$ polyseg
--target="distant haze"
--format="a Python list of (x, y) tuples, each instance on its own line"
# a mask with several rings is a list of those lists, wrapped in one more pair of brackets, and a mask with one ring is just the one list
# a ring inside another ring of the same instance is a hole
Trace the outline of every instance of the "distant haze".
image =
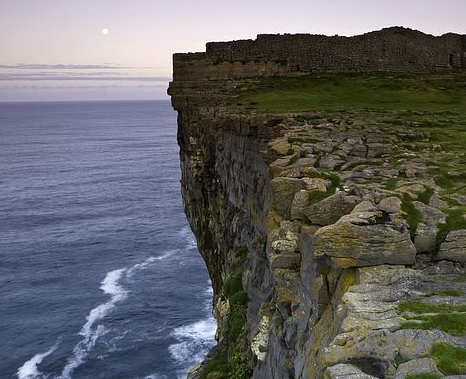
[(187, 0), (158, 1), (154, 0), (67, 0), (0, 0), (0, 101), (147, 99), (167, 99), (166, 88), (171, 76), (171, 56), (175, 52), (204, 51), (206, 42), (253, 38), (262, 33), (305, 33), (335, 35), (356, 35), (390, 26), (404, 26), (435, 35), (451, 32), (466, 34), (466, 2), (462, 0), (352, 0), (315, 1), (311, 0), (257, 0), (253, 1)]

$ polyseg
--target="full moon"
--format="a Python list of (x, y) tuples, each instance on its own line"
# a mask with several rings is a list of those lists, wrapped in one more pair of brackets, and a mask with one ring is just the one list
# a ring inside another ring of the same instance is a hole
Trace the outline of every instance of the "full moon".
[(103, 28), (102, 30), (102, 34), (105, 35), (106, 35), (110, 32), (109, 31), (107, 28)]

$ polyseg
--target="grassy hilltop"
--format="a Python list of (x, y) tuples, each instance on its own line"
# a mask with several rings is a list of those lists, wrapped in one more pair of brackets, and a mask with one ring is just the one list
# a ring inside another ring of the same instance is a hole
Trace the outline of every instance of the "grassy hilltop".
[(453, 112), (457, 113), (466, 112), (466, 74), (399, 74), (377, 73), (365, 73), (361, 74), (317, 74), (306, 76), (264, 78), (242, 88), (245, 94), (239, 96), (238, 101), (249, 108), (277, 112), (292, 112), (326, 110), (368, 109), (375, 110), (405, 110), (431, 112)]

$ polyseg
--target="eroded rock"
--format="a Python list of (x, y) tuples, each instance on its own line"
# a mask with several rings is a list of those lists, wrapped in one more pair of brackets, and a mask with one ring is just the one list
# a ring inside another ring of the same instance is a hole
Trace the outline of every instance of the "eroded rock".
[(445, 240), (440, 246), (437, 258), (442, 259), (453, 261), (455, 262), (466, 263), (466, 229), (451, 231), (447, 236)]
[(388, 200), (383, 203), (382, 209), (390, 209), (395, 212), (389, 212), (379, 209), (372, 203), (365, 201), (357, 205), (350, 214), (342, 217), (334, 224), (322, 227), (314, 234), (313, 249), (315, 256), (326, 256), (330, 257), (334, 265), (344, 268), (349, 267), (358, 267), (385, 264), (413, 264), (415, 260), (416, 250), (410, 238), (409, 231), (399, 215), (401, 208), (395, 205), (398, 200), (393, 200), (391, 205), (387, 206)]

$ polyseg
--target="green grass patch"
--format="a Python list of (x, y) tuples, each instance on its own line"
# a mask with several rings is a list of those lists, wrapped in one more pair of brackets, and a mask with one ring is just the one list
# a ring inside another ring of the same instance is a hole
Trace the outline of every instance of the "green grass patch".
[[(227, 277), (223, 285), (224, 294), (228, 299), (230, 308), (226, 323), (228, 328), (228, 346), (224, 346), (220, 351), (216, 353), (210, 361), (206, 364), (200, 379), (206, 379), (209, 375), (218, 379), (249, 379), (252, 374), (246, 359), (245, 332), (245, 327), (247, 319), (248, 295), (243, 289), (242, 282), (243, 269), (240, 267)], [(235, 251), (240, 261), (247, 256), (246, 249), (238, 247)]]
[(328, 191), (315, 191), (309, 193), (309, 205), (313, 205), (330, 196), (332, 193)]
[(387, 180), (385, 184), (385, 189), (392, 191), (395, 190), (397, 185), (398, 179), (397, 177), (392, 177)]
[(435, 343), (430, 353), (431, 357), (435, 360), (438, 368), (443, 374), (448, 375), (457, 375), (466, 374), (466, 349), (454, 347), (449, 344), (445, 343)]
[(240, 268), (236, 270), (225, 280), (223, 288), (224, 292), (224, 293), (228, 298), (234, 294), (240, 291), (243, 291), (242, 280), (242, 278), (243, 270)]
[(419, 321), (409, 321), (403, 324), (402, 327), (404, 329), (420, 329), (427, 330), (438, 329), (446, 332), (452, 335), (458, 336), (462, 336), (466, 334), (466, 313), (452, 313), (450, 314), (442, 314), (434, 315), (418, 316), (414, 319)]
[(399, 354), (397, 354), (394, 361), (395, 365), (398, 366), (403, 363), (405, 362), (405, 358), (404, 360)]
[(443, 296), (447, 296), (458, 297), (462, 296), (462, 292), (458, 290), (452, 289), (448, 289), (450, 290), (441, 290), (433, 292), (427, 295), (427, 297), (431, 297), (436, 295)]
[(436, 329), (442, 330), (452, 335), (461, 336), (466, 334), (466, 305), (432, 304), (414, 300), (410, 300), (402, 302), (398, 306), (398, 310), (403, 313), (413, 313), (418, 314), (402, 325), (402, 329), (423, 329), (427, 330)]
[(371, 109), (441, 111), (462, 112), (466, 107), (466, 89), (461, 84), (464, 80), (465, 74), (422, 74), (363, 73), (351, 74), (337, 73), (339, 74), (314, 74), (297, 77), (270, 77), (257, 80), (247, 93), (238, 97), (234, 100), (251, 105), (254, 109), (276, 112), (352, 109)]
[[(457, 167), (452, 164), (452, 162), (447, 163), (445, 162), (436, 162), (435, 166), (430, 168), (427, 172), (433, 176), (436, 184), (448, 192), (452, 193), (466, 185), (466, 173), (463, 167)], [(459, 146), (450, 146), (448, 149), (453, 152), (458, 150)], [(453, 136), (450, 138), (455, 139), (455, 137)]]
[(239, 362), (234, 362), (233, 366), (233, 370), (229, 379), (250, 379), (252, 376), (252, 370), (247, 363), (242, 361), (237, 361)]
[(437, 375), (430, 373), (418, 373), (414, 374), (410, 374), (405, 378), (408, 379), (437, 379), (441, 377)]
[(248, 298), (247, 294), (244, 290), (240, 290), (234, 294), (229, 297), (229, 301), (230, 307), (240, 306), (242, 307), (246, 307), (248, 302)]
[(216, 376), (215, 377), (219, 379), (229, 379), (229, 373), (231, 372), (232, 366), (228, 361), (228, 355), (226, 347), (224, 347), (213, 356), (205, 365), (201, 374), (200, 379), (207, 379), (208, 375), (215, 372)]
[(297, 122), (304, 123), (306, 123), (312, 120), (316, 120), (321, 118), (321, 116), (319, 115), (297, 115), (292, 118)]
[(427, 313), (441, 313), (462, 312), (466, 312), (466, 305), (461, 305), (439, 304), (431, 304), (415, 300), (406, 300), (408, 301), (401, 302), (398, 306), (398, 310), (402, 312), (410, 312), (418, 314)]
[(420, 211), (416, 209), (414, 205), (410, 196), (405, 194), (402, 199), (401, 209), (405, 214), (405, 218), (409, 226), (411, 238), (414, 239), (415, 233), (419, 223), (422, 221), (422, 215)]
[(228, 317), (227, 324), (229, 329), (229, 333), (228, 335), (230, 342), (234, 344), (239, 343), (238, 338), (241, 336), (247, 320), (247, 309), (243, 306), (237, 304), (234, 306), (230, 306), (230, 312)]
[(432, 188), (428, 187), (425, 191), (418, 195), (418, 200), (423, 203), (427, 205), (429, 204), (430, 199), (434, 193), (434, 191)]
[(243, 332), (247, 319), (248, 295), (244, 290), (242, 283), (242, 276), (243, 272), (242, 268), (238, 268), (225, 280), (224, 287), (224, 294), (228, 297), (230, 309), (227, 320), (229, 342), (233, 348), (240, 344), (239, 337), (244, 336)]
[(466, 213), (466, 206), (458, 206), (460, 207), (450, 208), (445, 210), (446, 216), (446, 224), (438, 224), (439, 231), (437, 235), (437, 240), (439, 244), (443, 242), (446, 238), (449, 232), (456, 230), (462, 229), (466, 229), (466, 220), (464, 217)]
[(328, 172), (320, 170), (313, 173), (309, 173), (307, 176), (311, 178), (318, 178), (325, 179), (330, 181), (330, 185), (328, 186), (326, 191), (313, 191), (309, 193), (309, 205), (315, 204), (328, 197), (334, 194), (341, 184), (340, 176), (332, 172)]

